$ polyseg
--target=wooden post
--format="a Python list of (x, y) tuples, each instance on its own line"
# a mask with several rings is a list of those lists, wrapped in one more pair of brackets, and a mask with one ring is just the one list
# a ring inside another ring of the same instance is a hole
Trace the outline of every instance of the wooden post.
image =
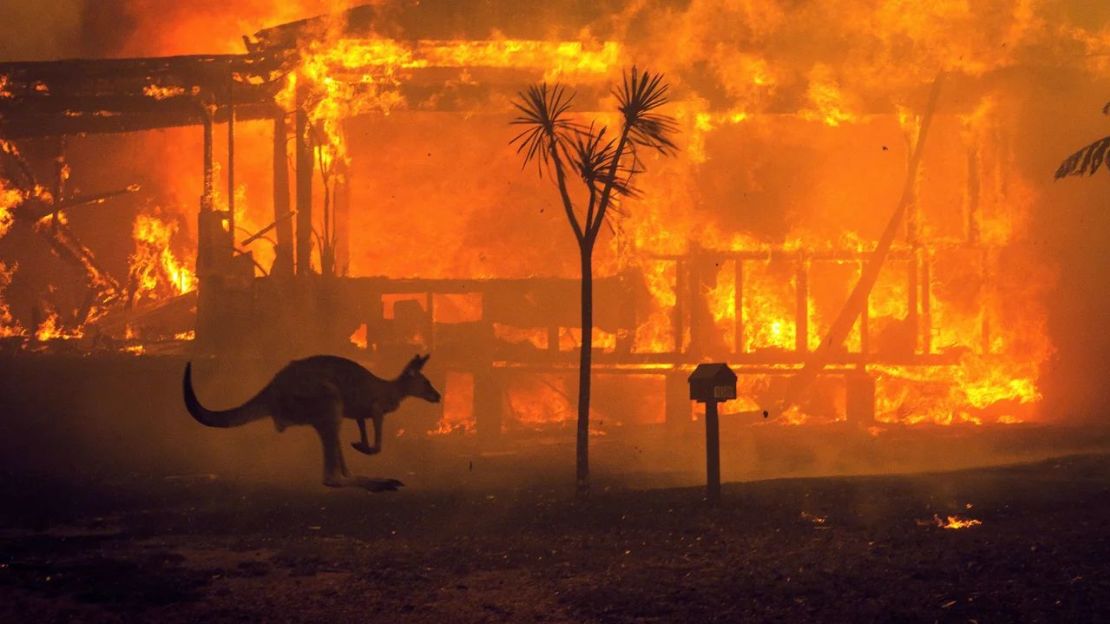
[(197, 231), (198, 243), (196, 270), (198, 277), (204, 278), (212, 272), (214, 263), (213, 252), (212, 228), (214, 219), (213, 210), (214, 177), (213, 172), (213, 122), (212, 109), (205, 101), (202, 105), (203, 114), (202, 118), (203, 128), (203, 184), (199, 210)]
[(273, 205), (274, 219), (276, 223), (276, 238), (275, 261), (270, 275), (292, 275), (294, 270), (293, 249), (293, 219), (287, 218), (290, 208), (286, 122), (284, 111), (279, 108), (275, 110), (273, 121)]
[(335, 273), (340, 276), (347, 275), (350, 261), (349, 245), (350, 233), (349, 221), (350, 217), (350, 207), (349, 168), (340, 157), (334, 165), (336, 172), (333, 201), (335, 245), (334, 251)]
[(808, 352), (808, 262), (800, 251), (797, 257), (796, 290), (796, 308), (795, 312), (796, 322), (796, 332), (795, 349), (800, 356)]
[(724, 363), (703, 363), (698, 366), (689, 377), (690, 391), (689, 398), (705, 405), (707, 481), (707, 501), (715, 507), (720, 501), (720, 461), (718, 403), (737, 398), (737, 375)]
[[(914, 333), (913, 349), (915, 353), (922, 349), (922, 331), (920, 323), (919, 307), (920, 295), (922, 288), (920, 281), (921, 267), (921, 248), (915, 245), (911, 249), (910, 263), (907, 273), (908, 284), (907, 291), (907, 321)], [(922, 351), (927, 353), (927, 349)], [(927, 285), (923, 288), (927, 289)]]
[(213, 206), (214, 179), (213, 170), (213, 120), (211, 108), (205, 103), (203, 119), (203, 187), (201, 205), (201, 210), (212, 210)]
[(719, 426), (718, 407), (716, 401), (707, 401), (705, 405), (706, 410), (705, 417), (706, 439), (707, 477), (707, 501), (714, 506), (720, 502), (720, 465), (719, 442)]
[(744, 352), (744, 326), (743, 303), (743, 260), (738, 257), (735, 260), (734, 285), (734, 308), (735, 330), (734, 353), (739, 354)]
[(228, 135), (227, 140), (228, 157), (227, 174), (227, 202), (228, 208), (227, 212), (228, 230), (230, 235), (231, 245), (234, 251), (236, 234), (235, 227), (235, 184), (234, 171), (235, 167), (234, 150), (234, 118), (235, 114), (234, 103), (233, 74), (229, 67), (228, 82), (227, 111), (227, 124)]
[(685, 281), (688, 306), (686, 324), (690, 339), (683, 352), (699, 359), (702, 354), (700, 336), (702, 325), (703, 310), (706, 306), (702, 295), (703, 289), (702, 265), (704, 261), (700, 253), (700, 248), (696, 248), (695, 252), (688, 257), (687, 266), (687, 276)]
[(676, 262), (675, 285), (675, 306), (672, 312), (672, 331), (674, 339), (674, 348), (673, 353), (678, 354), (683, 353), (684, 337), (684, 323), (686, 288), (685, 263), (680, 257)]
[[(348, 274), (350, 259), (350, 166), (346, 156), (336, 154), (333, 165), (333, 175), (332, 224), (334, 239), (333, 257), (335, 274), (341, 276)], [(343, 121), (342, 134), (348, 135), (347, 123)]]
[(860, 330), (860, 352), (861, 356), (859, 364), (859, 369), (864, 369), (868, 358), (868, 354), (870, 350), (869, 325), (869, 293), (861, 309), (860, 322), (859, 326)]
[(309, 125), (302, 92), (298, 91), (295, 128), (296, 192), (296, 268), (298, 276), (311, 274), (311, 257), (313, 244), (312, 231), (312, 177), (314, 162), (311, 142), (309, 136)]
[(920, 254), (921, 258), (920, 262), (921, 270), (920, 300), (921, 314), (920, 318), (921, 324), (920, 332), (921, 340), (921, 353), (930, 354), (932, 349), (931, 334), (932, 329), (931, 314), (931, 285), (930, 255), (927, 248), (920, 248)]

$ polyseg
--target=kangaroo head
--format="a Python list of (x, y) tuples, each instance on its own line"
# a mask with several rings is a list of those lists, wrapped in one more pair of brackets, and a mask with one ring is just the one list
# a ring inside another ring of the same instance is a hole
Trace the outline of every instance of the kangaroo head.
[(430, 354), (425, 356), (416, 355), (404, 368), (399, 379), (404, 395), (420, 398), (432, 403), (438, 403), (441, 399), (441, 395), (421, 372), (424, 365), (430, 357)]

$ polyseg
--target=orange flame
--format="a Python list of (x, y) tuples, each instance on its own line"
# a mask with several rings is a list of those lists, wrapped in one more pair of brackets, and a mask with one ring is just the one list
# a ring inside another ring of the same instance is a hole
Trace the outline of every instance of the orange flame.
[(133, 228), (133, 238), (135, 242), (135, 250), (130, 259), (130, 273), (133, 279), (136, 299), (143, 298), (158, 298), (183, 294), (196, 288), (196, 276), (174, 253), (171, 247), (171, 241), (177, 229), (176, 223), (164, 221), (154, 215), (140, 214), (135, 217)]

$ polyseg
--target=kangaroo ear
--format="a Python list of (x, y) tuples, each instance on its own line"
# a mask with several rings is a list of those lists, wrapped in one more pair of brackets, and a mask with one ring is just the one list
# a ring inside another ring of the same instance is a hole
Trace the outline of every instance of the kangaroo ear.
[(429, 358), (430, 354), (422, 357), (417, 355), (413, 362), (414, 369), (418, 371), (421, 370)]

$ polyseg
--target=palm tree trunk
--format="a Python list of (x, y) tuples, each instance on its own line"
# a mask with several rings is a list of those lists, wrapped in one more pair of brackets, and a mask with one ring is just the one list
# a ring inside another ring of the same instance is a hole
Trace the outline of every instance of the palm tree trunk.
[(579, 374), (579, 385), (576, 454), (576, 480), (578, 496), (586, 496), (589, 492), (589, 425), (592, 341), (592, 241), (586, 239), (580, 247), (581, 257), (581, 340)]

